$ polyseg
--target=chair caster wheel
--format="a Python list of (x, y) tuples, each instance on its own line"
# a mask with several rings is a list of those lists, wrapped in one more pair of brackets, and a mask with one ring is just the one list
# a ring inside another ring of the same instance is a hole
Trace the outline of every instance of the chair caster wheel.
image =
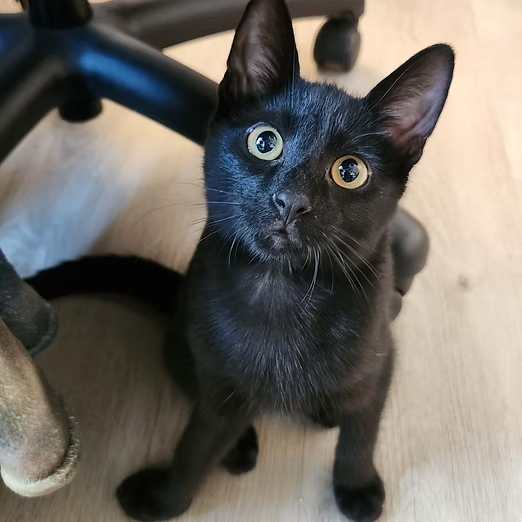
[(357, 27), (359, 22), (351, 16), (342, 18), (333, 18), (327, 21), (320, 30), (316, 39), (314, 50), (314, 58), (320, 70), (332, 72), (341, 72), (345, 73), (351, 70), (354, 66), (358, 57), (361, 43), (361, 37)]

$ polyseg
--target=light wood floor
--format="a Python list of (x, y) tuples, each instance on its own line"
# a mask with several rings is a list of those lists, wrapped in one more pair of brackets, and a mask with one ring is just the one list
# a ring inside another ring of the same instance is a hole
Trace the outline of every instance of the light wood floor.
[[(522, 518), (522, 232), (522, 1), (514, 0), (369, 0), (361, 28), (365, 42), (355, 72), (335, 80), (352, 91), (363, 92), (422, 47), (441, 41), (452, 43), (457, 51), (456, 75), (447, 107), (420, 165), (416, 169), (404, 204), (428, 226), (433, 244), (429, 266), (416, 282), (395, 325), (399, 362), (381, 433), (377, 461), (387, 485), (386, 522), (520, 522)], [(112, 494), (123, 477), (143, 466), (167, 460), (186, 419), (187, 407), (165, 373), (160, 356), (161, 324), (138, 307), (105, 300), (73, 298), (59, 303), (61, 330), (55, 344), (37, 360), (66, 398), (82, 426), (83, 463), (74, 484), (49, 497), (37, 500), (21, 500), (0, 486), (0, 520), (4, 522), (117, 522), (125, 520)], [(202, 209), (191, 204), (201, 201), (201, 150), (153, 123), (108, 103), (103, 117), (86, 125), (70, 127), (51, 114), (2, 166), (2, 181), (25, 189), (52, 178), (55, 184), (96, 175), (105, 191), (99, 198), (116, 197), (114, 218), (93, 228), (92, 241), (94, 250), (142, 254), (183, 269), (197, 242), (197, 230), (187, 226)], [(330, 489), (330, 471), (336, 434), (268, 419), (260, 422), (261, 455), (258, 467), (246, 477), (232, 478), (219, 469), (210, 477), (183, 521), (220, 522), (340, 522)], [(172, 49), (170, 54), (219, 81), (232, 37), (229, 33)], [(316, 77), (310, 49), (320, 21), (313, 20), (295, 24), (306, 78)], [(74, 227), (89, 227), (96, 218), (96, 206), (78, 216), (70, 214)], [(62, 230), (49, 209), (47, 230)]]

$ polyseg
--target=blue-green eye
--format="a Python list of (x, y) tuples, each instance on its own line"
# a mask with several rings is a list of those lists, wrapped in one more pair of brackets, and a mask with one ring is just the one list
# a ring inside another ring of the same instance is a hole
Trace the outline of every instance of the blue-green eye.
[(267, 161), (275, 160), (282, 154), (283, 148), (283, 140), (279, 132), (275, 128), (265, 125), (260, 125), (253, 129), (248, 136), (247, 141), (248, 149), (251, 154), (259, 159)]

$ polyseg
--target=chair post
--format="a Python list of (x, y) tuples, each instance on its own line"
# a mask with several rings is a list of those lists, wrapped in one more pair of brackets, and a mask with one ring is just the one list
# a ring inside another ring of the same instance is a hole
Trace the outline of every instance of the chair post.
[(48, 29), (66, 29), (75, 27), (86, 24), (92, 16), (92, 11), (88, 0), (26, 0), (23, 4), (28, 10), (30, 20), (32, 25), (36, 27)]

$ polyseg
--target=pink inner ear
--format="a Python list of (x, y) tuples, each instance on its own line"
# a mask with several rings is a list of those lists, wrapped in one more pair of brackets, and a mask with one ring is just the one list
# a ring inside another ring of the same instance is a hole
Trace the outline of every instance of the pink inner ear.
[(389, 134), (396, 146), (403, 149), (408, 147), (408, 142), (423, 134), (425, 125), (422, 124), (429, 112), (429, 107), (419, 100), (406, 100), (399, 106), (393, 107), (394, 111), (388, 111), (392, 119), (388, 127)]
[(248, 5), (242, 20), (237, 30), (228, 62), (228, 70), (220, 89), (220, 103), (224, 105), (233, 105), (245, 98), (254, 97), (280, 90), (293, 81), (295, 75), (299, 75), (299, 68), (291, 18), (284, 0), (253, 0)]
[(270, 84), (274, 84), (278, 82), (284, 74), (281, 64), (277, 63), (280, 58), (284, 60), (284, 56), (281, 56), (282, 49), (274, 48), (274, 41), (268, 40), (268, 29), (264, 27), (264, 23), (260, 23), (260, 27), (256, 27), (244, 34), (238, 39), (237, 54), (231, 56), (229, 63), (229, 69), (233, 70), (241, 79), (241, 83), (245, 93), (255, 94), (264, 91)]
[[(390, 136), (396, 146), (404, 150), (411, 149), (411, 143), (424, 142), (432, 132), (439, 115), (445, 95), (443, 85), (439, 83), (436, 75), (425, 74), (416, 77), (416, 85), (408, 85), (397, 99), (388, 101), (387, 113), (392, 117), (389, 127)], [(428, 85), (430, 80), (432, 84)]]
[(381, 82), (369, 93), (368, 98), (372, 108), (378, 108), (387, 117), (387, 121), (383, 122), (390, 140), (407, 158), (412, 165), (420, 159), (424, 144), (433, 131), (444, 105), (452, 79), (454, 64), (454, 53), (449, 46), (442, 44), (437, 44), (419, 52)]

